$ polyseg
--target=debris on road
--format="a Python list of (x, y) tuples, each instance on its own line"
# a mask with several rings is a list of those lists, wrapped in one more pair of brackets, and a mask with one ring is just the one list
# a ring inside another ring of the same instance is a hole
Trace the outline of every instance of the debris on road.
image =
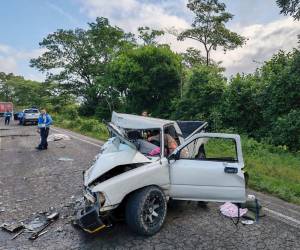
[(23, 233), (25, 231), (24, 228), (19, 232), (17, 233), (10, 239), (13, 240)]
[(12, 223), (10, 224), (6, 223), (2, 223), (4, 224), (0, 225), (1, 228), (11, 233), (14, 233), (24, 228), (24, 225), (20, 223)]
[(68, 135), (64, 134), (52, 134), (50, 135), (49, 136), (47, 141), (49, 141), (47, 142), (54, 141), (67, 140), (71, 140), (71, 139)]
[(41, 218), (43, 217), (35, 217), (33, 220), (26, 224), (24, 224), (25, 228), (30, 231), (33, 231), (43, 226), (47, 223), (47, 219), (45, 217)]
[[(32, 219), (26, 222), (14, 223), (16, 222), (8, 223), (3, 223), (0, 227), (1, 228), (6, 231), (10, 233), (17, 233), (10, 239), (13, 240), (23, 233), (31, 233), (31, 236), (27, 239), (33, 240), (37, 239), (39, 237), (48, 232), (48, 230), (45, 231), (45, 229), (56, 221), (59, 217), (59, 213), (57, 212), (53, 212), (49, 214), (45, 212), (41, 213), (40, 211), (39, 214)], [(56, 231), (62, 231), (62, 228), (58, 229), (60, 230), (56, 229)]]
[(36, 232), (32, 234), (29, 238), (30, 240), (34, 240), (46, 233), (49, 231), (45, 231), (43, 230), (52, 224), (59, 218), (59, 213), (57, 212), (55, 212), (51, 214), (46, 217), (47, 220), (46, 224), (45, 224)]
[(60, 161), (73, 161), (74, 159), (66, 157), (61, 157), (57, 159)]
[(250, 225), (254, 224), (254, 221), (252, 220), (242, 220), (241, 223), (245, 225)]
[(43, 231), (36, 233), (32, 234), (29, 238), (30, 240), (34, 240), (48, 232), (48, 230), (44, 231)]

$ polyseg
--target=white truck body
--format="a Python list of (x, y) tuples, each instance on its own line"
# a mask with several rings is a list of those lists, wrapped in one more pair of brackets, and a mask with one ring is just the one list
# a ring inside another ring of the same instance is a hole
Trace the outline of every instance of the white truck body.
[[(114, 112), (112, 116), (112, 121), (108, 126), (113, 135), (102, 147), (93, 164), (84, 174), (85, 197), (93, 203), (98, 203), (99, 214), (115, 209), (131, 194), (137, 190), (150, 186), (160, 187), (167, 199), (223, 202), (227, 201), (241, 203), (246, 201), (244, 173), (243, 170), (244, 164), (240, 138), (239, 135), (229, 134), (195, 132), (185, 138), (183, 138), (181, 129), (175, 121), (165, 120), (139, 116), (124, 114), (119, 114)], [(160, 137), (161, 145), (164, 145), (164, 132), (167, 126), (172, 126), (175, 130), (178, 136), (177, 140), (179, 145), (171, 154), (167, 156), (165, 150), (161, 150), (160, 155), (154, 156), (150, 156), (143, 153), (139, 150), (134, 141), (127, 138), (126, 134), (130, 131), (141, 131), (149, 129), (157, 129), (161, 131)], [(214, 138), (229, 139), (235, 143), (236, 155), (236, 159), (225, 160), (219, 159), (210, 159), (204, 158), (198, 159), (191, 157), (181, 157), (183, 150), (192, 152), (190, 145), (194, 146), (198, 143), (197, 151), (201, 145), (206, 145), (207, 141)], [(97, 199), (91, 199), (92, 196), (97, 197)], [(102, 198), (99, 202), (99, 194)]]

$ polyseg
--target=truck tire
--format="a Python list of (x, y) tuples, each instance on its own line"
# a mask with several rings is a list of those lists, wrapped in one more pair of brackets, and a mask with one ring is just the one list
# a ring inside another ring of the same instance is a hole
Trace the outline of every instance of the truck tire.
[(148, 236), (154, 235), (156, 233), (160, 230), (165, 220), (167, 211), (167, 203), (166, 198), (162, 190), (155, 186), (149, 186), (137, 191), (130, 196), (128, 200), (126, 205), (125, 216), (126, 221), (131, 230), (138, 234)]

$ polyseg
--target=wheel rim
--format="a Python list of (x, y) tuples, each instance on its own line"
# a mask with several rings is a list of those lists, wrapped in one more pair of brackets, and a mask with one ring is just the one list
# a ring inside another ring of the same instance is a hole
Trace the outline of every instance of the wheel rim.
[(164, 214), (165, 207), (165, 203), (164, 200), (162, 196), (159, 192), (155, 191), (156, 192), (151, 192), (147, 198), (144, 204), (143, 211), (143, 218), (144, 222), (148, 227), (152, 228), (156, 226), (162, 221)]

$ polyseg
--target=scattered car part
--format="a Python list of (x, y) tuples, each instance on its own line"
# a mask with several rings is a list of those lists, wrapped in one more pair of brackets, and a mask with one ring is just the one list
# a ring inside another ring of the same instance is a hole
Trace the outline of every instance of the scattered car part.
[(40, 236), (46, 233), (48, 231), (44, 231), (45, 227), (46, 228), (56, 221), (59, 217), (59, 213), (56, 212), (52, 214), (48, 216), (47, 215), (47, 220), (48, 220), (46, 224), (40, 229), (36, 232), (32, 234), (29, 238), (30, 240), (34, 240), (38, 238)]
[(22, 230), (21, 228), (21, 231), (15, 234), (11, 239), (12, 240), (13, 240), (23, 233), (25, 231), (24, 227)]
[(9, 224), (7, 223), (3, 223), (0, 227), (5, 230), (11, 233), (14, 233), (24, 228), (24, 225), (20, 223), (13, 223)]
[(74, 159), (66, 157), (61, 157), (57, 159), (60, 161), (73, 161)]

